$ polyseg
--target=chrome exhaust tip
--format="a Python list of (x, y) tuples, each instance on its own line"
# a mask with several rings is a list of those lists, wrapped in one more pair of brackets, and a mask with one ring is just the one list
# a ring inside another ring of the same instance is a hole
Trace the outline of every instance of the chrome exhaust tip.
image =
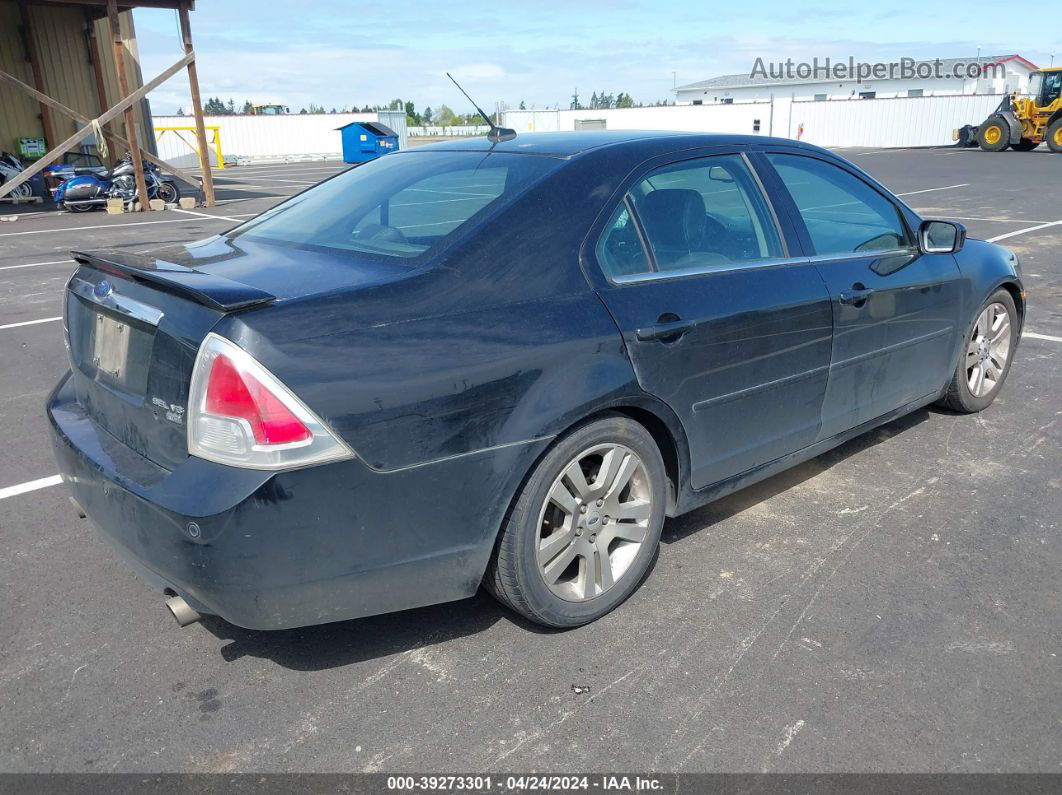
[(201, 620), (201, 615), (195, 610), (180, 596), (174, 596), (167, 599), (165, 604), (177, 622), (179, 626), (184, 627)]

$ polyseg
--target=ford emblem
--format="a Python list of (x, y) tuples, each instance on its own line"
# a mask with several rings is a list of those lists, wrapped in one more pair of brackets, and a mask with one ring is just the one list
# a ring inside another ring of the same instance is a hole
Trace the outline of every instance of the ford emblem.
[(93, 294), (96, 298), (101, 300), (109, 296), (113, 291), (113, 285), (107, 280), (102, 280), (95, 285), (93, 289)]

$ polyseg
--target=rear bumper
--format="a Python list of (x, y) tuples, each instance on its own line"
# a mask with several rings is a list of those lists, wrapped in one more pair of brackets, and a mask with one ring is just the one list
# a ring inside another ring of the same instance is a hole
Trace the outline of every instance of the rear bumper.
[(476, 453), (394, 472), (375, 472), (356, 460), (279, 473), (235, 469), (190, 457), (173, 471), (161, 469), (110, 437), (87, 417), (64, 379), (50, 396), (47, 407), (56, 459), (67, 487), (100, 531), (151, 584), (175, 591), (201, 612), (215, 614), (238, 626), (253, 629), (280, 629), (343, 620), (464, 598), (475, 594), (518, 477), (546, 443), (538, 442)]

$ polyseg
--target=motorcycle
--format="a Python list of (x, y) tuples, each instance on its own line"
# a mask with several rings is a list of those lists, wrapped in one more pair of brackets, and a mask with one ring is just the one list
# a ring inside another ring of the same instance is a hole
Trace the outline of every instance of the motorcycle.
[[(55, 189), (54, 200), (57, 205), (72, 212), (83, 212), (106, 204), (108, 199), (116, 198), (126, 202), (134, 201), (136, 197), (135, 169), (131, 156), (127, 153), (112, 170), (96, 174), (82, 174), (65, 180)], [(168, 178), (163, 178), (159, 169), (152, 164), (144, 161), (144, 175), (149, 199), (160, 199), (167, 203), (176, 203), (180, 196), (179, 188)]]
[[(19, 158), (13, 154), (5, 151), (0, 153), (0, 185), (13, 178), (17, 177), (23, 170), (23, 165)], [(17, 199), (25, 199), (33, 196), (33, 189), (29, 181), (27, 181), (16, 187), (10, 195)]]

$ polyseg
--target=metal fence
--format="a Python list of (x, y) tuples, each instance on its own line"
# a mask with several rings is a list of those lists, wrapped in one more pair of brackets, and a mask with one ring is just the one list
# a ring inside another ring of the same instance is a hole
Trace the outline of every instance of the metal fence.
[[(503, 112), (502, 124), (520, 132), (569, 131), (579, 129), (661, 129), (681, 131), (736, 133), (795, 138), (824, 146), (902, 147), (952, 144), (952, 131), (966, 124), (980, 124), (1001, 101), (999, 95), (964, 95), (866, 100), (798, 101), (785, 97), (763, 102), (696, 106), (690, 105), (598, 110), (514, 110)], [(204, 124), (217, 127), (225, 160), (286, 160), (340, 157), (341, 146), (338, 128), (353, 121), (380, 121), (398, 132), (402, 148), (407, 145), (407, 136), (448, 137), (486, 134), (488, 126), (407, 127), (403, 111), (382, 111), (378, 113), (310, 114), (271, 116), (207, 116)], [(193, 133), (183, 139), (174, 133), (158, 140), (159, 156), (179, 166), (196, 162)], [(190, 117), (165, 116), (152, 119), (156, 129), (190, 126)]]
[(789, 96), (762, 102), (694, 106), (688, 105), (598, 110), (532, 110), (503, 112), (503, 124), (519, 132), (568, 131), (585, 128), (626, 130), (645, 129), (752, 134), (799, 139), (823, 146), (903, 147), (952, 144), (952, 131), (964, 125), (981, 123), (999, 103), (1002, 97), (998, 95), (957, 95), (911, 98), (821, 101), (793, 101)]
[[(235, 115), (227, 116), (204, 116), (204, 125), (216, 128), (225, 161), (249, 161), (317, 159), (337, 159), (341, 157), (341, 139), (338, 128), (355, 121), (380, 121), (398, 133), (401, 147), (407, 144), (405, 112), (380, 111), (367, 113), (299, 114), (268, 116)], [(177, 166), (197, 164), (194, 132), (180, 135), (177, 131), (158, 137), (159, 157)], [(156, 129), (169, 129), (192, 126), (192, 118), (185, 116), (155, 116), (152, 121)], [(210, 151), (211, 164), (217, 165), (216, 152)]]

